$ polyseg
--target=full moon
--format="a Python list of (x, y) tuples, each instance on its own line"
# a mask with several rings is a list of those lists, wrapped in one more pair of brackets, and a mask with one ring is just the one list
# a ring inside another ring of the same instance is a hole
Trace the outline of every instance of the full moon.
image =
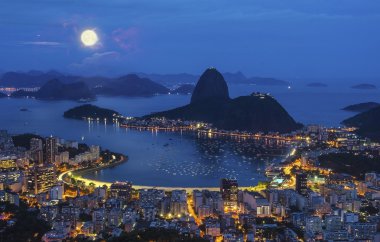
[(95, 31), (94, 30), (86, 29), (88, 30), (84, 30), (81, 34), (81, 42), (86, 46), (91, 47), (89, 46), (94, 46), (98, 41), (98, 37)]

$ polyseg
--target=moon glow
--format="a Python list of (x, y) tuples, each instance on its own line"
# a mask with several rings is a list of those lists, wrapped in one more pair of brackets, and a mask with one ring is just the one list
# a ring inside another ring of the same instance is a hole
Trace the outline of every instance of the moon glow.
[(82, 42), (84, 46), (90, 47), (95, 45), (98, 41), (98, 37), (95, 31), (90, 29), (86, 29), (88, 30), (84, 30), (81, 34), (81, 42)]

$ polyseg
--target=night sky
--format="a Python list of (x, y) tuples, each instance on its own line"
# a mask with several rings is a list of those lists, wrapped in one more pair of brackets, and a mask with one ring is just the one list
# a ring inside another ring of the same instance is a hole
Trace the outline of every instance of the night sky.
[[(131, 72), (162, 73), (180, 73), (184, 72), (198, 74), (208, 67), (213, 66), (224, 72), (241, 71), (249, 76), (266, 76), (282, 78), (380, 78), (380, 0), (249, 0), (245, 1), (217, 0), (213, 1), (187, 0), (160, 1), (130, 0), (0, 0), (0, 71), (54, 70), (87, 75), (104, 75), (115, 76)], [(80, 33), (87, 29), (93, 29), (98, 35), (99, 41), (94, 47), (85, 47), (80, 40)]]

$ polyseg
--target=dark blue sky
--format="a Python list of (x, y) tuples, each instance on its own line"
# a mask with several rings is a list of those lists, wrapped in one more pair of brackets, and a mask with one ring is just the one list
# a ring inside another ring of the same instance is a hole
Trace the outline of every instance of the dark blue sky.
[[(242, 1), (220, 0), (183, 0), (161, 1), (127, 0), (0, 0), (0, 71), (37, 69), (42, 70), (54, 69), (72, 73), (114, 75), (131, 72), (166, 73), (174, 73), (185, 72), (199, 74), (207, 67), (214, 66), (223, 71), (241, 71), (250, 76), (267, 76), (283, 78), (380, 78), (380, 0), (252, 0)], [(80, 41), (80, 32), (88, 28), (96, 29), (101, 42), (96, 48), (84, 48)]]

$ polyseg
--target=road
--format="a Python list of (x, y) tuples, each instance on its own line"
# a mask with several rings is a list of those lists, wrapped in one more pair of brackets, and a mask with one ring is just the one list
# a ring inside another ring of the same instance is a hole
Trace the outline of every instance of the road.
[[(138, 190), (139, 189), (155, 189), (167, 191), (180, 190), (186, 190), (186, 192), (190, 194), (195, 190), (203, 190), (218, 191), (221, 189), (218, 187), (182, 187), (160, 186), (155, 186), (137, 185), (133, 185), (133, 188)], [(75, 171), (66, 171), (58, 176), (58, 181), (61, 181), (66, 183), (63, 178), (68, 175), (78, 181), (84, 182), (86, 185), (90, 185), (90, 183), (92, 183), (97, 187), (107, 186), (109, 188), (112, 183), (113, 182), (107, 182), (89, 179), (83, 177), (79, 175), (75, 174)], [(240, 190), (255, 190), (255, 187), (239, 187)]]

